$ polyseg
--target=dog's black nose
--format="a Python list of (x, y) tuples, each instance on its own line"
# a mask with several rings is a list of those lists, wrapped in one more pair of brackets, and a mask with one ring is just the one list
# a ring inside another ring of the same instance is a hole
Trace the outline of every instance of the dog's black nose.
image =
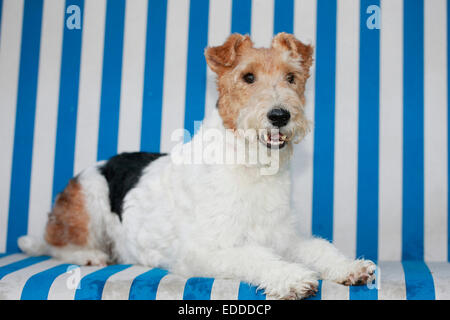
[(281, 127), (285, 126), (288, 122), (290, 118), (290, 112), (284, 109), (280, 108), (275, 108), (268, 112), (267, 116), (270, 121), (274, 126)]

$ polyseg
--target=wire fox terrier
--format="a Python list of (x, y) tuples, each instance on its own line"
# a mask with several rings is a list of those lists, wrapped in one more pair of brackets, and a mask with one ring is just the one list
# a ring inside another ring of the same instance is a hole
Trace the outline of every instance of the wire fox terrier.
[[(29, 235), (21, 237), (18, 242), (21, 249), (31, 255), (48, 254), (68, 262), (83, 265), (104, 265), (112, 263), (136, 264), (164, 268), (180, 275), (227, 278), (242, 280), (259, 287), (272, 299), (301, 299), (317, 293), (319, 278), (334, 281), (345, 285), (364, 284), (374, 279), (376, 266), (369, 260), (353, 260), (344, 256), (329, 242), (324, 239), (298, 236), (290, 203), (289, 159), (292, 155), (293, 144), (301, 140), (309, 130), (310, 123), (305, 117), (305, 86), (313, 60), (313, 48), (303, 43), (290, 34), (280, 33), (274, 37), (270, 48), (255, 48), (249, 36), (231, 34), (223, 45), (206, 48), (205, 53), (207, 64), (217, 75), (219, 98), (216, 106), (211, 108), (200, 129), (188, 143), (181, 144), (168, 155), (153, 153), (123, 153), (86, 169), (70, 180), (66, 188), (58, 196), (49, 217), (43, 240)], [(204, 158), (206, 154), (220, 155), (209, 162)], [(229, 160), (215, 161), (222, 156)]]

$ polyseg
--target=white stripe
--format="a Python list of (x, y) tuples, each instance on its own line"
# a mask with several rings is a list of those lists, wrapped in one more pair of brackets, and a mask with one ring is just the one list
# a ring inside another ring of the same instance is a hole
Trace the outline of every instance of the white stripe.
[(349, 287), (330, 281), (322, 281), (321, 296), (321, 300), (349, 300)]
[(105, 26), (106, 4), (106, 0), (86, 0), (84, 9), (81, 60), (80, 73), (79, 98), (77, 120), (76, 143), (75, 151), (74, 172), (75, 174), (96, 162), (97, 158), (97, 151), (99, 120), (103, 55)]
[[(209, 14), (208, 37), (208, 46), (217, 46), (223, 44), (230, 33), (231, 29), (231, 0), (211, 0), (210, 3)], [(218, 93), (216, 87), (216, 76), (208, 67), (207, 72), (207, 87), (205, 108), (215, 108), (216, 102), (218, 98)]]
[(425, 261), (447, 261), (447, 152), (447, 37), (446, 0), (424, 1), (424, 136), (424, 187), (425, 191), (424, 202), (424, 245)]
[(30, 189), (30, 202), (28, 224), (28, 234), (39, 236), (43, 234), (48, 213), (51, 208), (55, 145), (58, 107), (62, 44), (65, 10), (64, 3), (58, 0), (47, 0), (44, 2), (41, 38), (38, 82), (36, 104), (36, 115), (34, 132), (33, 155)]
[(402, 189), (403, 111), (403, 33), (403, 0), (398, 0), (381, 1), (381, 23), (382, 27), (380, 31), (380, 92), (379, 149), (379, 260), (401, 260), (402, 228)]
[(401, 262), (378, 262), (377, 281), (379, 286), (378, 291), (378, 300), (406, 300), (406, 288), (404, 272)]
[(79, 283), (82, 279), (84, 277), (103, 268), (104, 267), (80, 267), (74, 266), (78, 268), (68, 270), (70, 271), (60, 275), (54, 280), (49, 290), (48, 296), (48, 300), (74, 300), (75, 295), (77, 287), (72, 284)]
[[(294, 34), (296, 38), (302, 41), (307, 44), (311, 44), (315, 45), (316, 41), (316, 22), (317, 0), (295, 0), (294, 5)], [(312, 77), (315, 73), (311, 73)]]
[(337, 39), (336, 62), (336, 96), (335, 119), (335, 143), (334, 174), (334, 202), (333, 241), (342, 252), (349, 257), (355, 257), (356, 251), (357, 192), (358, 128), (359, 64), (359, 22), (360, 0), (349, 0), (337, 2)]
[(45, 260), (47, 261), (40, 262), (14, 272), (7, 275), (1, 280), (0, 285), (0, 300), (15, 300), (20, 299), (22, 292), (24, 286), (29, 278), (38, 273), (50, 269), (62, 263), (56, 260)]
[(169, 274), (162, 278), (159, 285), (157, 293), (156, 300), (183, 300), (184, 289), (187, 279), (173, 274)]
[(23, 0), (4, 0), (3, 3), (1, 27), (0, 48), (0, 97), (1, 105), (0, 128), (0, 150), (2, 150), (2, 155), (0, 159), (0, 252), (6, 251), (6, 242), (8, 219), (12, 162), (17, 95), (19, 66), (23, 15), (23, 9), (24, 5)]
[(128, 300), (130, 288), (135, 278), (151, 269), (147, 267), (141, 266), (132, 266), (124, 270), (114, 274), (108, 278), (105, 284), (102, 295), (102, 300)]
[(2, 258), (0, 258), (0, 267), (16, 262), (23, 259), (27, 258), (27, 256), (23, 254), (11, 254), (13, 255), (9, 255)]
[(273, 36), (274, 16), (274, 0), (252, 0), (251, 28), (251, 37), (255, 47), (270, 47)]
[[(298, 226), (301, 233), (305, 235), (311, 235), (312, 223), (312, 200), (313, 178), (313, 164), (314, 126), (312, 126), (312, 130), (299, 145), (295, 145), (292, 166), (292, 204), (295, 211), (296, 217), (299, 221)], [(300, 40), (307, 44), (315, 45), (316, 33), (316, 1), (304, 0), (296, 0), (294, 4), (294, 35)], [(314, 120), (314, 98), (315, 70), (315, 64), (312, 65), (310, 72), (311, 76), (307, 82), (305, 91), (306, 105), (305, 113), (307, 118), (312, 121)]]
[(435, 292), (435, 296), (436, 300), (450, 300), (450, 264), (447, 262), (428, 262), (427, 265), (432, 275), (434, 283)]
[(208, 46), (215, 46), (220, 45), (225, 42), (231, 31), (232, 0), (210, 0), (209, 12), (208, 37)]
[(169, 152), (179, 141), (171, 141), (171, 135), (175, 130), (184, 128), (184, 116), (186, 81), (187, 50), (189, 17), (189, 1), (183, 1), (169, 0), (167, 10), (166, 40), (165, 45), (164, 85), (163, 104), (161, 128), (161, 144), (160, 146), (161, 152)]
[(211, 294), (211, 300), (237, 300), (238, 298), (239, 289), (240, 285), (240, 281), (233, 280), (219, 279), (215, 279), (212, 287)]
[(123, 57), (120, 103), (120, 111), (118, 141), (118, 152), (131, 151), (140, 150), (142, 114), (143, 88), (145, 64), (146, 34), (147, 26), (147, 9), (148, 1), (144, 0), (127, 0), (125, 14), (124, 38)]

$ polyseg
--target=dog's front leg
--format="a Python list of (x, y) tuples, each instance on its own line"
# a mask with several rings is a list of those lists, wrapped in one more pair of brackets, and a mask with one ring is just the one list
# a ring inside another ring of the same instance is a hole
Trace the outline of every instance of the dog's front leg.
[(323, 279), (330, 280), (346, 285), (358, 285), (367, 283), (373, 281), (375, 276), (376, 265), (371, 261), (362, 259), (353, 260), (346, 257), (330, 242), (320, 238), (309, 238), (305, 239), (294, 237), (291, 241), (289, 248), (287, 250), (287, 255), (290, 260), (303, 263), (312, 269), (318, 271)]
[(238, 279), (249, 283), (263, 289), (267, 295), (277, 299), (302, 299), (307, 297), (316, 293), (318, 288), (318, 273), (315, 272), (300, 264), (282, 260), (280, 256), (275, 255), (270, 249), (259, 246), (247, 246), (243, 247), (237, 247), (215, 250), (198, 250), (190, 256), (190, 265), (195, 261), (195, 265), (191, 265), (196, 273), (207, 276)]

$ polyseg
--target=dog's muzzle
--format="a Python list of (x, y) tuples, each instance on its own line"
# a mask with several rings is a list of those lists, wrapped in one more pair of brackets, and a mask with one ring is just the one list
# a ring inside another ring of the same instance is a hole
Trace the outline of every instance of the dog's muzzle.
[[(271, 130), (263, 133), (260, 137), (260, 141), (264, 144), (269, 148), (282, 149), (287, 143), (287, 136), (278, 130)], [(267, 117), (271, 124), (276, 127), (279, 128), (283, 127), (287, 125), (291, 117), (291, 115), (289, 111), (279, 106), (272, 109), (267, 113)]]

